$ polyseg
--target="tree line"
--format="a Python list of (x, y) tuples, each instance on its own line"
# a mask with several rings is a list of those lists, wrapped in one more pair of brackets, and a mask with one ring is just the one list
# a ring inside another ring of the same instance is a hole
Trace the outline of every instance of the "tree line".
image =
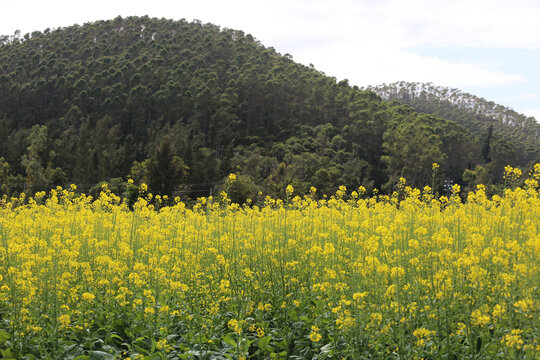
[[(521, 137), (501, 139), (499, 128), (476, 127), (436, 111), (421, 111), (402, 102), (384, 100), (372, 91), (350, 86), (347, 80), (337, 81), (312, 67), (296, 63), (289, 54), (282, 55), (263, 45), (249, 34), (211, 24), (144, 17), (117, 18), (107, 21), (100, 21), (28, 34), (0, 37), (0, 191), (8, 195), (23, 191), (30, 193), (69, 183), (94, 184), (113, 179), (133, 179), (135, 183), (146, 182), (154, 193), (171, 195), (190, 188), (190, 184), (221, 184), (229, 173), (237, 174), (233, 195), (238, 202), (261, 193), (279, 197), (288, 183), (300, 194), (307, 193), (312, 185), (322, 194), (332, 193), (341, 185), (391, 191), (401, 175), (417, 186), (428, 184), (434, 161), (440, 164), (440, 177), (467, 186), (480, 180), (482, 167), (488, 167), (488, 180), (493, 184), (506, 163), (526, 167), (534, 156), (519, 158)], [(465, 170), (475, 174), (464, 178)]]

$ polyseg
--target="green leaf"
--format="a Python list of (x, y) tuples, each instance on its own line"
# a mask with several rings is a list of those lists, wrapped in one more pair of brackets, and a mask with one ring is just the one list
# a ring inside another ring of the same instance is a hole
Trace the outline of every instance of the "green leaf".
[(8, 333), (4, 330), (0, 330), (0, 345), (2, 345), (2, 346), (8, 341), (10, 337)]
[(235, 347), (236, 345), (236, 341), (232, 338), (231, 334), (227, 334), (222, 338), (225, 343), (231, 346)]
[(289, 348), (289, 344), (286, 338), (285, 337), (282, 341), (278, 342), (277, 346), (278, 345), (281, 349), (287, 349)]
[(91, 351), (89, 352), (90, 358), (92, 360), (103, 360), (114, 359), (114, 357), (112, 355), (102, 351)]
[(273, 337), (269, 335), (258, 339), (258, 345), (261, 350), (266, 351), (270, 351), (271, 349), (268, 345), (270, 342), (272, 338)]
[(124, 342), (124, 339), (118, 335), (116, 334), (110, 334), (107, 338), (108, 341), (112, 341), (117, 340), (121, 343)]
[(133, 345), (134, 350), (135, 350), (140, 353), (144, 355), (148, 355), (149, 354), (148, 350), (138, 345), (133, 344), (135, 345)]
[(1, 349), (2, 358), (7, 360), (10, 359), (16, 359), (15, 356), (15, 355), (12, 349), (3, 349), (2, 351)]
[(154, 352), (156, 353), (153, 353), (149, 356), (144, 359), (153, 360), (160, 360), (165, 359), (164, 355), (163, 354), (159, 352)]
[(135, 340), (133, 343), (145, 342), (143, 341), (145, 341), (147, 337), (146, 336), (143, 336), (139, 337), (136, 339)]
[(329, 353), (331, 352), (333, 348), (333, 344), (332, 343), (328, 343), (330, 344), (327, 344), (321, 347), (320, 351), (323, 353)]

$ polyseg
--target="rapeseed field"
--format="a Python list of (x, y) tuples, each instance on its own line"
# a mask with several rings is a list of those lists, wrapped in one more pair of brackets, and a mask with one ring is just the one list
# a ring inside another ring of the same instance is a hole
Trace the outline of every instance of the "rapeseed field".
[(465, 196), (455, 184), (449, 197), (434, 197), (430, 188), (412, 189), (402, 179), (393, 195), (366, 197), (363, 188), (351, 190), (341, 187), (332, 198), (316, 200), (316, 188), (301, 199), (289, 185), (282, 200), (263, 198), (259, 204), (232, 204), (224, 192), (217, 198), (201, 198), (191, 209), (178, 199), (168, 206), (162, 205), (163, 199), (146, 194), (138, 199), (132, 212), (124, 201), (104, 188), (99, 200), (75, 193), (75, 187), (37, 194), (31, 198), (3, 199), (0, 204), (0, 351), (3, 358), (32, 359), (321, 359), (538, 359), (540, 355), (540, 261), (540, 198), (539, 194), (540, 164), (526, 180), (519, 180), (520, 170), (507, 168), (508, 187), (501, 196), (487, 197), (482, 186)]

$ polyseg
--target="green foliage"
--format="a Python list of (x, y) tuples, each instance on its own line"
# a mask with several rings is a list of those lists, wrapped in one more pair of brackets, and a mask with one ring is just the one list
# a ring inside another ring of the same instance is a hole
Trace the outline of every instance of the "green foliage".
[(154, 155), (147, 164), (147, 181), (151, 191), (157, 194), (171, 196), (181, 183), (183, 183), (187, 175), (188, 168), (187, 167), (182, 159), (174, 154), (169, 140), (164, 138)]
[(493, 183), (493, 178), (491, 174), (491, 164), (487, 164), (489, 165), (483, 166), (477, 165), (474, 170), (465, 170), (463, 174), (463, 180), (469, 185), (465, 188), (465, 192), (473, 191), (477, 189), (477, 185), (484, 184), (488, 184), (487, 189), (488, 194), (492, 195), (498, 191), (497, 187)]
[[(497, 163), (504, 159), (507, 164), (514, 164), (518, 166), (527, 166), (533, 164), (540, 155), (540, 124), (535, 119), (516, 112), (511, 109), (460, 91), (460, 90), (434, 86), (431, 82), (426, 84), (418, 83), (397, 82), (388, 85), (384, 84), (380, 86), (370, 88), (386, 100), (396, 100), (409, 105), (417, 111), (432, 114), (453, 121), (467, 129), (475, 137), (477, 162), (489, 163), (493, 161)], [(504, 141), (508, 143), (510, 149), (501, 150), (498, 154), (494, 152), (494, 147), (497, 141)], [(493, 168), (493, 176), (497, 178), (502, 174), (504, 165), (495, 164)]]
[(239, 175), (233, 183), (227, 188), (227, 184), (224, 185), (224, 189), (227, 193), (232, 202), (240, 204), (245, 204), (250, 198), (250, 201), (257, 197), (259, 189), (253, 180), (249, 175)]
[(2, 157), (0, 157), (0, 192), (5, 193), (9, 192), (8, 191), (9, 181), (9, 163)]
[[(95, 200), (100, 196), (101, 192), (107, 189), (114, 194), (126, 194), (131, 189), (130, 184), (126, 184), (121, 178), (112, 178), (108, 180), (110, 181), (105, 181), (101, 182), (90, 188), (89, 193)], [(128, 198), (129, 202), (129, 196), (125, 196)]]
[(34, 192), (45, 189), (47, 185), (44, 170), (42, 157), (44, 152), (47, 148), (47, 127), (45, 126), (33, 125), (27, 138), (29, 145), (27, 148), (27, 154), (23, 155), (21, 159), (21, 163), (24, 167), (26, 171), (26, 184), (29, 191)]
[[(312, 185), (318, 186), (319, 193), (333, 193), (339, 185), (390, 188), (398, 176), (406, 176), (413, 184), (420, 184), (428, 177), (431, 160), (440, 162), (443, 177), (462, 183), (462, 172), (490, 160), (493, 178), (499, 178), (506, 164), (523, 165), (540, 157), (538, 128), (533, 121), (495, 107), (501, 115), (494, 121), (444, 100), (452, 95), (435, 90), (417, 95), (401, 85), (398, 94), (390, 87), (375, 90), (384, 97), (409, 103), (414, 109), (439, 116), (426, 116), (400, 104), (385, 102), (374, 93), (349, 86), (347, 79), (339, 82), (312, 68), (296, 63), (287, 55), (283, 56), (240, 31), (200, 23), (140, 17), (119, 18), (109, 21), (100, 21), (0, 40), (0, 146), (0, 154), (10, 165), (10, 189), (1, 189), (4, 194), (19, 187), (18, 182), (23, 176), (27, 191), (33, 192), (65, 182), (76, 183), (87, 189), (107, 179), (131, 175), (135, 183), (148, 182), (151, 191), (170, 195), (186, 184), (196, 188), (212, 188), (232, 172), (245, 175), (246, 184), (252, 181), (259, 191), (276, 196), (291, 182), (301, 195)], [(493, 135), (484, 139), (488, 124), (493, 124)], [(495, 108), (481, 103), (485, 115)], [(165, 137), (170, 145), (162, 145)]]

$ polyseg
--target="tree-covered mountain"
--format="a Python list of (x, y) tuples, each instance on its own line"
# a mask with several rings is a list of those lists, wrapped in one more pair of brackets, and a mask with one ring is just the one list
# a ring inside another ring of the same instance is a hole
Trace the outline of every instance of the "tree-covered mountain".
[(230, 192), (239, 200), (259, 194), (282, 194), (286, 185), (292, 183), (298, 193), (305, 193), (313, 185), (322, 193), (334, 192), (338, 186), (392, 189), (400, 176), (404, 176), (414, 185), (431, 184), (432, 162), (440, 163), (440, 177), (464, 184), (463, 172), (491, 162), (490, 173), (497, 174), (505, 164), (524, 165), (532, 158), (515, 155), (522, 138), (508, 138), (502, 144), (498, 127), (484, 137), (485, 126), (478, 128), (464, 120), (425, 114), (401, 103), (384, 101), (372, 91), (365, 91), (293, 61), (288, 53), (283, 56), (240, 31), (221, 28), (215, 25), (144, 17), (118, 18), (29, 34), (0, 37), (0, 184), (2, 192), (35, 191), (73, 182), (85, 190), (103, 180), (130, 176), (137, 182), (146, 181), (154, 193), (172, 194), (182, 186), (206, 191), (211, 184), (220, 183), (231, 172), (237, 173), (237, 180)]
[[(512, 155), (507, 154), (505, 159), (514, 163), (523, 165), (531, 162), (540, 160), (540, 123), (532, 117), (528, 117), (509, 108), (459, 90), (434, 85), (430, 83), (419, 83), (397, 82), (389, 85), (385, 84), (368, 88), (387, 100), (396, 100), (402, 103), (409, 105), (419, 112), (433, 114), (455, 122), (463, 126), (475, 135), (483, 136), (487, 140), (498, 143), (492, 145), (492, 152), (503, 151), (507, 152), (511, 149)], [(484, 157), (489, 156), (486, 151)], [(493, 157), (499, 156), (493, 153)]]

